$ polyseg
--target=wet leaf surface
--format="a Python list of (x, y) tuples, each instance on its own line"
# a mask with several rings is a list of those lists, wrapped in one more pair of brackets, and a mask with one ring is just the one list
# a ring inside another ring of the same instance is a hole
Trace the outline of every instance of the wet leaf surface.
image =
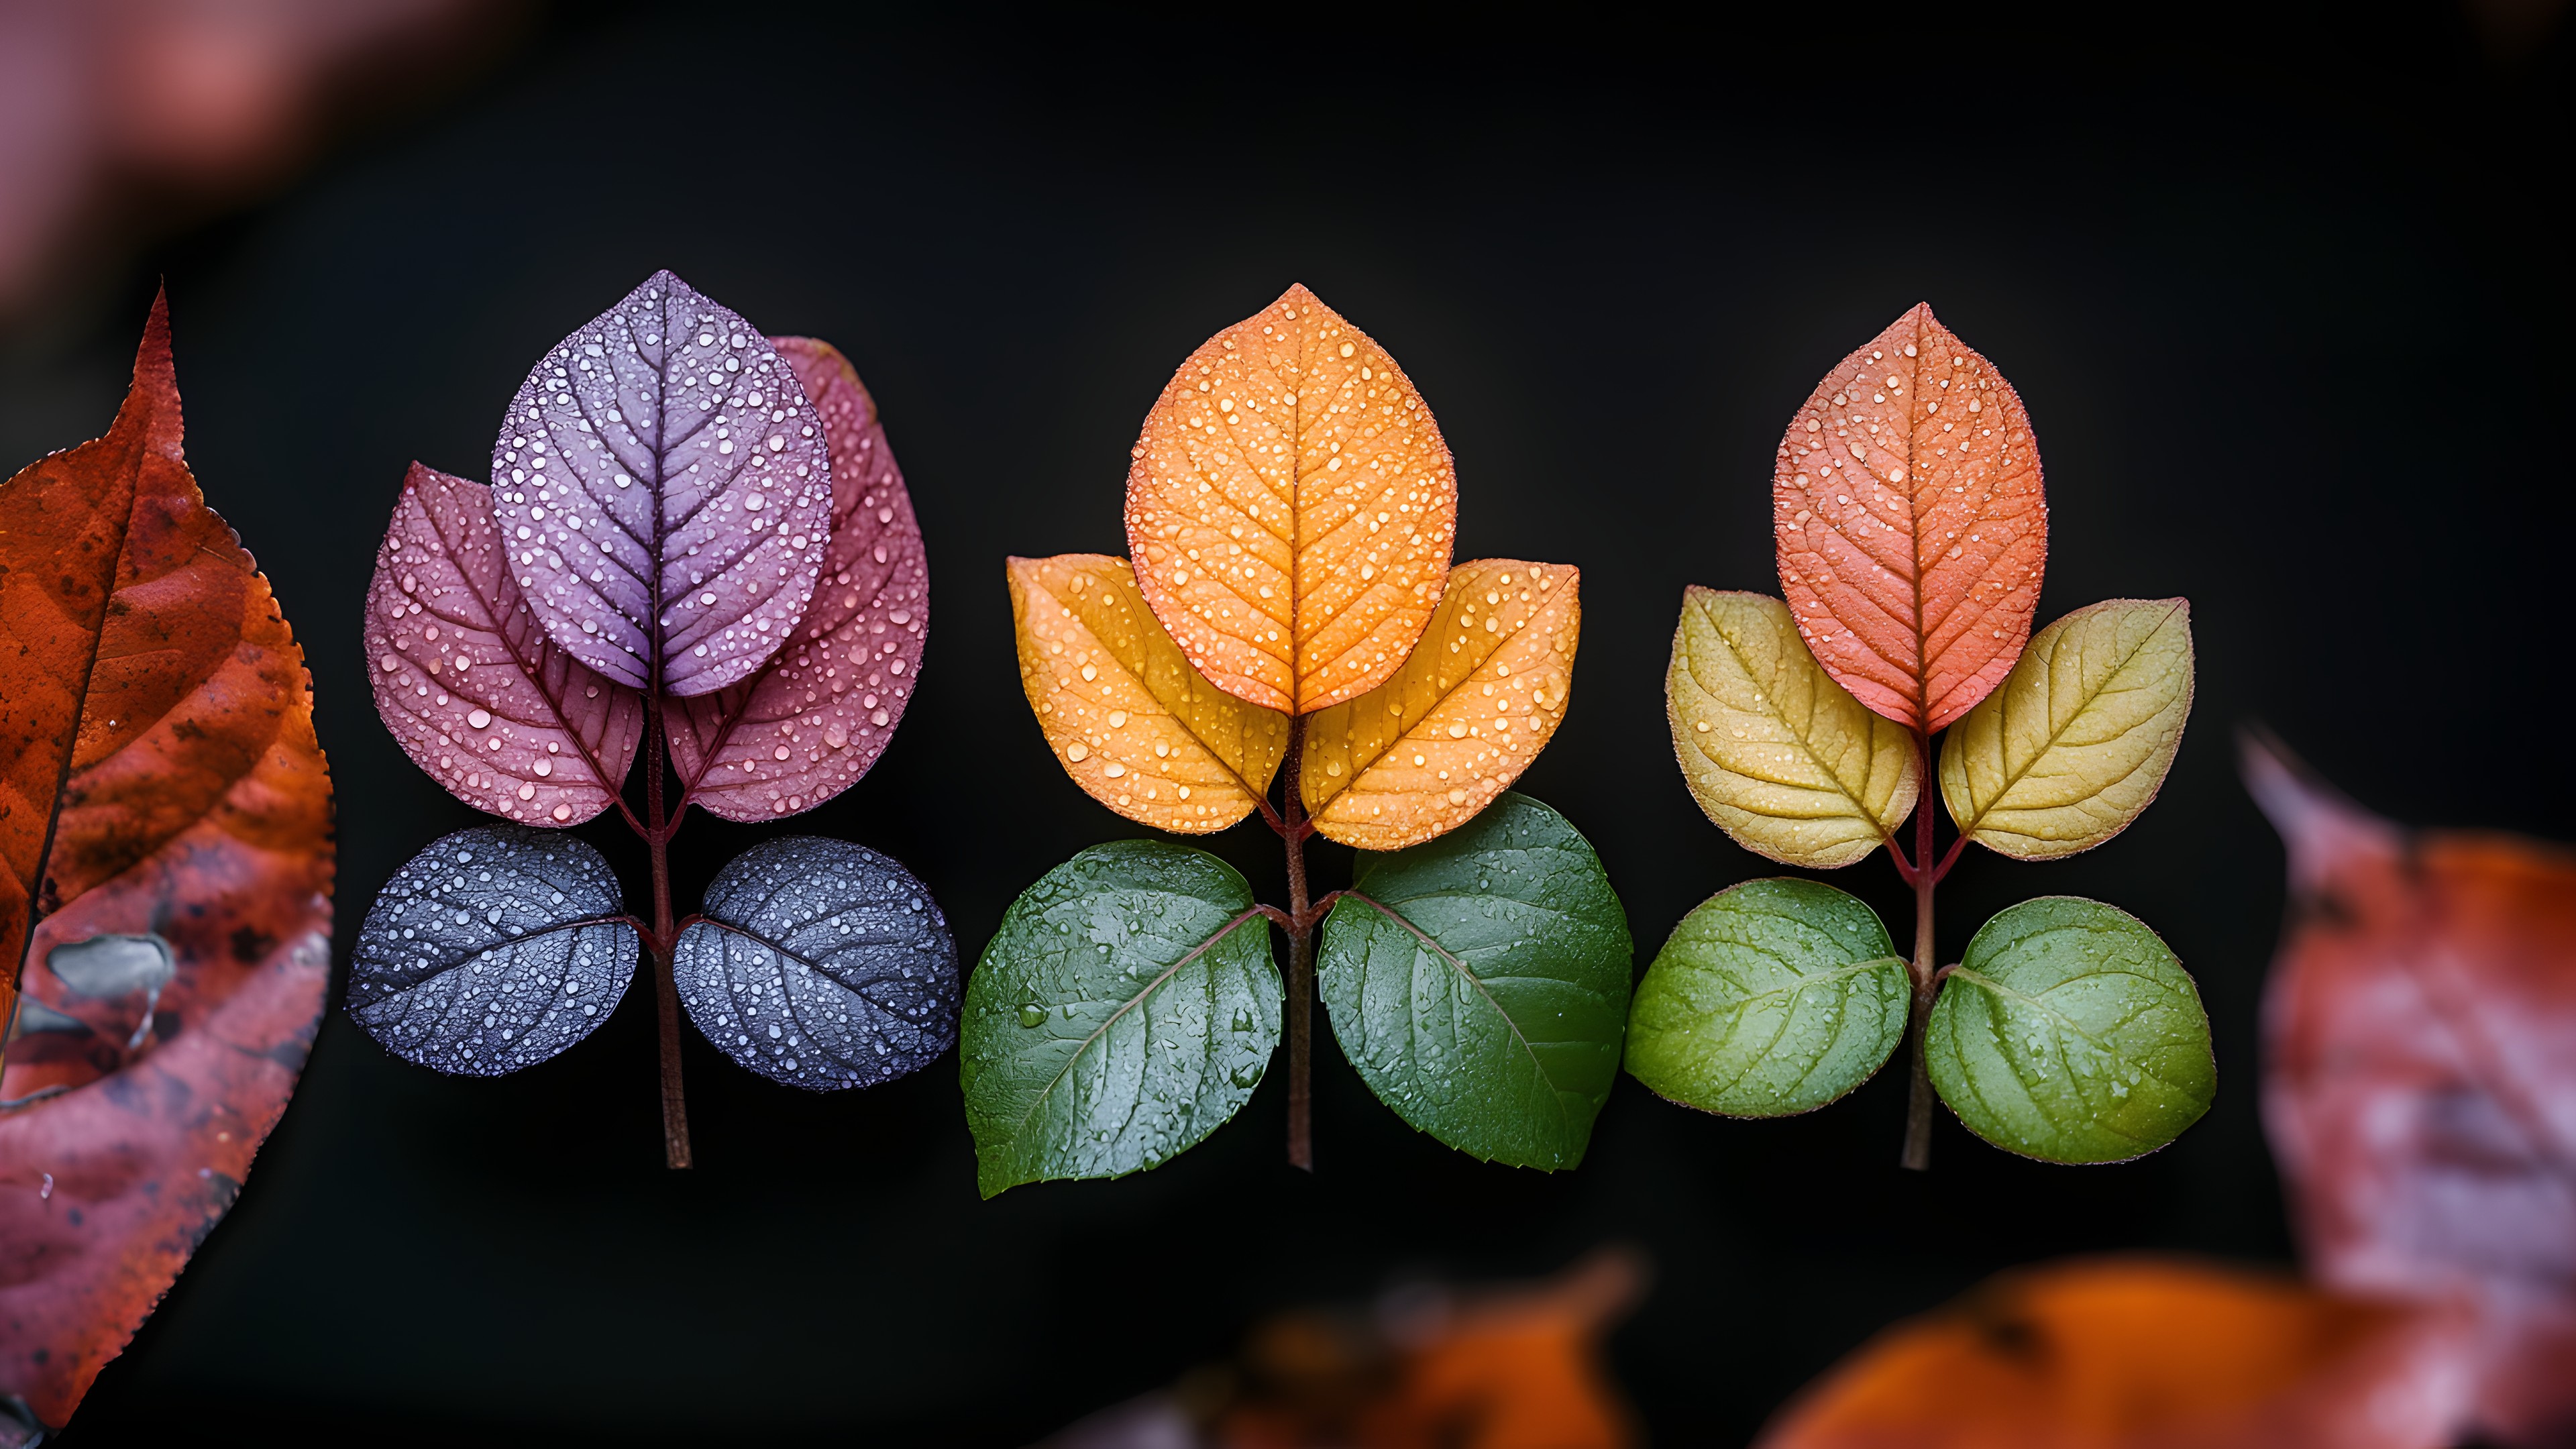
[(967, 987), (960, 1072), (984, 1196), (1039, 1180), (1118, 1176), (1153, 1167), (1204, 1139), (1248, 1101), (1279, 1041), (1283, 988), (1271, 955), (1269, 929), (1240, 873), (1211, 855), (1158, 841), (1124, 841), (1087, 849), (1037, 882), (1010, 906)]
[(1849, 1092), (1880, 1070), (1904, 1037), (1911, 993), (1908, 972), (1878, 915), (1857, 898), (1820, 883), (1796, 879), (1753, 880), (1719, 893), (1684, 917), (1646, 972), (1632, 1002), (1626, 1049), (1627, 1070), (1657, 1094), (1691, 1107), (1731, 1116), (1778, 1116), (1813, 1110)]
[(303, 655), (253, 559), (204, 500), (186, 466), (166, 310), (156, 299), (125, 405), (105, 438), (42, 459), (0, 487), (0, 789), (0, 852), (10, 868), (0, 890), (7, 954), (0, 981), (25, 987), (0, 1086), (0, 1208), (0, 1388), (47, 1425), (65, 1423), (103, 1364), (119, 1353), (229, 1206), (292, 1092), (319, 1020), (328, 981), (332, 867), (330, 775), (315, 738)]
[(1385, 681), (1413, 650), (1442, 594), (1454, 546), (1457, 491), (1449, 450), (1417, 391), (1384, 350), (1301, 286), (1202, 345), (1178, 370), (1149, 414), (1133, 455), (1125, 512), (1130, 553), (1144, 597), (1189, 661), (1219, 688), (1264, 708), (1303, 714), (1352, 698)]
[(682, 931), (673, 965), (680, 997), (701, 1033), (738, 1063), (775, 1081), (819, 1091), (871, 1085), (920, 1070), (956, 1044), (961, 994), (957, 948), (947, 922), (923, 884), (897, 862), (862, 845), (801, 835), (764, 842), (726, 865), (707, 890), (702, 921)]
[(1319, 992), (1342, 1050), (1373, 1091), (1411, 1125), (1477, 1158), (1551, 1170), (1577, 1166), (1619, 1068), (1633, 953), (1626, 917), (1591, 846), (1561, 815), (1529, 797), (1507, 793), (1467, 827), (1403, 852), (1360, 855), (1351, 891), (1335, 903), (1324, 925), (1317, 955)]
[(2001, 911), (1981, 927), (1940, 992), (1927, 1025), (1925, 1051), (1933, 1084), (1966, 1126), (1995, 1145), (2047, 1162), (2088, 1163), (2131, 1159), (2166, 1145), (2205, 1113), (2217, 1089), (2208, 1022), (2195, 985), (2163, 941), (2133, 916), (2098, 902), (2063, 896), (2030, 900)]
[(526, 824), (561, 826), (588, 820), (615, 804), (643, 732), (641, 695), (579, 663), (548, 638), (519, 591), (492, 520), (490, 490), (414, 462), (406, 478), (369, 588), (365, 641), (378, 714), (416, 765), (468, 805)]
[(550, 1059), (586, 1036), (611, 1015), (636, 972), (641, 938), (624, 919), (616, 877), (595, 849), (573, 836), (486, 825), (442, 837), (394, 874), (371, 906), (352, 954), (347, 1008), (352, 1019), (388, 1050), (408, 1061), (455, 1075), (498, 1076)]
[(1856, 863), (1876, 849), (1912, 813), (1920, 783), (1913, 742), (1904, 727), (1865, 708), (1816, 664), (1785, 605), (1765, 595), (1687, 588), (1667, 679), (1667, 719), (1686, 782), (1705, 813), (1741, 846), (1784, 864), (1829, 868)]
[(916, 688), (927, 636), (926, 554), (907, 488), (887, 442), (874, 400), (840, 351), (814, 338), (772, 338), (779, 357), (794, 371), (819, 418), (833, 474), (830, 544), (812, 598), (789, 639), (750, 677), (716, 692), (671, 699), (668, 706), (671, 758), (692, 802), (730, 821), (762, 820), (811, 809), (855, 784), (883, 753)]

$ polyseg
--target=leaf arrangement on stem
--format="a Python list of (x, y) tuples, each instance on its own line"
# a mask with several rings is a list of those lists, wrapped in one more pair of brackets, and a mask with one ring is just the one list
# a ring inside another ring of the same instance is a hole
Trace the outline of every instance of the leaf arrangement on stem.
[[(1042, 1179), (1108, 1177), (1152, 1167), (1202, 1140), (1247, 1101), (1286, 1034), (1290, 1162), (1312, 1169), (1312, 1000), (1320, 992), (1343, 1052), (1377, 1095), (1414, 1127), (1482, 1159), (1555, 1170), (1577, 1164), (1620, 1061), (1632, 956), (1624, 914), (1590, 845), (1554, 810), (1508, 790), (1563, 719), (1580, 624), (1576, 569), (1500, 559), (1451, 565), (1458, 490), (1450, 454), (1422, 398), (1383, 348), (1296, 286), (1265, 310), (1208, 340), (1173, 375), (1132, 450), (1126, 516), (1131, 557), (1012, 558), (1007, 565), (1024, 687), (1050, 750), (1081, 788), (1126, 818), (1180, 835), (1218, 832), (1255, 813), (1283, 840), (1287, 906), (1261, 905), (1239, 873), (1213, 856), (1156, 839), (1086, 849), (1027, 890), (1007, 912), (965, 992), (961, 1072), (986, 1195)], [(1316, 834), (1362, 851), (1351, 887), (1314, 895), (1303, 847)], [(1270, 952), (1273, 926), (1289, 945), (1285, 987)]]
[[(922, 539), (872, 400), (840, 352), (812, 338), (772, 339), (664, 271), (547, 353), (513, 399), (495, 446), (489, 486), (412, 465), (368, 594), (366, 643), (379, 713), (416, 763), (462, 801), (513, 822), (452, 833), (398, 871), (368, 913), (353, 961), (350, 1015), (404, 1059), (454, 1074), (499, 1075), (547, 1059), (585, 1036), (614, 1009), (644, 956), (654, 974), (667, 1163), (691, 1163), (679, 1051), (682, 1008), (711, 1044), (758, 1074), (818, 1091), (871, 1085), (914, 1070), (954, 1043), (959, 985), (954, 937), (928, 891), (898, 863), (856, 844), (799, 836), (760, 845), (722, 870), (697, 914), (676, 916), (667, 847), (692, 806), (740, 823), (809, 811), (857, 781), (882, 752), (915, 687), (927, 625)], [(628, 914), (615, 875), (593, 847), (560, 831), (613, 809), (647, 847), (651, 916)], [(625, 792), (639, 749), (644, 764), (640, 813)]]
[[(1628, 1030), (1627, 1069), (1661, 1096), (1727, 1116), (1777, 1116), (1814, 1109), (1854, 1089), (1906, 1044), (1912, 1081), (1903, 1165), (1927, 1168), (1935, 1094), (1977, 1135), (2019, 1154), (2056, 1162), (2115, 1162), (2161, 1148), (2205, 1112), (2215, 1088), (2207, 1021), (2194, 984), (2154, 931), (2114, 907), (2066, 896), (2026, 901), (1989, 919), (1953, 965), (1936, 959), (1934, 894), (1971, 840), (2015, 860), (2046, 860), (2093, 848), (2117, 834), (2152, 801), (2177, 751), (2192, 697), (2192, 644), (2185, 600), (2115, 600), (2080, 609), (2031, 635), (2046, 552), (2046, 511), (2036, 444), (2021, 400), (1989, 363), (1918, 306), (1831, 371), (1793, 419), (1776, 455), (1773, 497), (1781, 598), (1689, 588), (1667, 679), (1668, 720), (1685, 780), (1711, 820), (1747, 849), (1790, 866), (1841, 868), (1884, 848), (1915, 896), (1913, 951), (1902, 955), (1867, 905), (1818, 881), (1755, 880), (1718, 894), (1683, 920), (1639, 984)], [(1927, 790), (1939, 734), (1938, 791), (1958, 834), (1941, 850)]]

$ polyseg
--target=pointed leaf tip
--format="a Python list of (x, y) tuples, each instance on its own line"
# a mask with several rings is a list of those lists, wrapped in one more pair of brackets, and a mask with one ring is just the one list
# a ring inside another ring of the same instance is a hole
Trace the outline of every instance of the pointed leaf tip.
[(2257, 723), (2237, 731), (2240, 774), (2250, 795), (2284, 840), (2289, 859), (2290, 885), (2301, 892), (2319, 887), (2347, 862), (2366, 856), (2393, 857), (2401, 848), (2404, 832), (2398, 825), (2366, 809), (2324, 780), (2271, 731)]

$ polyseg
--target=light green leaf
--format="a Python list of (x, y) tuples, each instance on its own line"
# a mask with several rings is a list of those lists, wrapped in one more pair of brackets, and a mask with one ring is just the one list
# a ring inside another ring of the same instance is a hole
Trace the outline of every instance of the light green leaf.
[(2152, 802), (2177, 752), (2193, 698), (2193, 654), (2188, 601), (2111, 600), (2075, 611), (2036, 634), (2001, 686), (1947, 733), (1939, 767), (1944, 802), (1963, 834), (2006, 856), (2027, 860), (2054, 858), (2090, 849), (2120, 832)]
[(1877, 914), (1857, 898), (1819, 882), (1783, 878), (1746, 882), (1714, 896), (1685, 916), (1648, 969), (1630, 1011), (1626, 1068), (1654, 1092), (1685, 1105), (1730, 1116), (1767, 1117), (1807, 1112), (1843, 1096), (1879, 1070), (1905, 1036), (1910, 995), (1909, 975)]
[(1323, 928), (1319, 985), (1336, 1037), (1363, 1079), (1404, 1121), (1479, 1159), (1552, 1170), (1576, 1166), (1618, 1070), (1634, 951), (1623, 911), (1590, 844), (1559, 814), (1527, 796), (1506, 792), (1470, 823), (1425, 845), (1359, 856), (1353, 891), (1337, 901)]
[(1283, 989), (1271, 956), (1269, 929), (1240, 873), (1210, 854), (1158, 841), (1124, 841), (1087, 849), (1034, 884), (1010, 907), (967, 987), (961, 1032), (961, 1074), (969, 1125), (977, 1144), (980, 1189), (987, 1198), (1017, 1184), (1050, 1179), (1112, 1177), (1153, 1167), (1194, 1145), (1233, 1115), (1250, 1096), (1279, 1040)]
[(1667, 678), (1668, 720), (1685, 781), (1705, 813), (1743, 847), (1786, 864), (1827, 868), (1852, 864), (1872, 852), (1912, 811), (1920, 785), (1913, 741), (1906, 728), (1867, 709), (1816, 663), (1785, 604), (1776, 597), (1687, 588)]
[(1932, 1084), (1970, 1130), (2005, 1150), (2056, 1163), (2093, 1163), (2132, 1159), (2166, 1145), (2205, 1113), (2215, 1094), (2215, 1068), (2207, 1019), (2193, 981), (2161, 939), (2139, 920), (2109, 905), (2074, 897), (2045, 897), (2006, 909), (1984, 924), (1943, 986), (1928, 1023), (1926, 1046)]

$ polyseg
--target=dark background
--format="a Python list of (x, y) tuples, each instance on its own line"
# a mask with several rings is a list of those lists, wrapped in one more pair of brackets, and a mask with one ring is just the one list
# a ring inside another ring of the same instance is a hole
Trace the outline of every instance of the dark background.
[[(1398, 356), (1439, 416), (1462, 478), (1460, 553), (1580, 564), (1587, 616), (1571, 718), (1524, 781), (1597, 843), (1647, 957), (1689, 905), (1766, 867), (1705, 822), (1677, 777), (1662, 719), (1662, 667), (1684, 584), (1773, 590), (1767, 480), (1779, 429), (1825, 368), (1919, 299), (1994, 361), (2027, 399), (2049, 476), (2053, 542), (2041, 621), (2105, 596), (2191, 596), (2201, 654), (2196, 716), (2161, 802), (2112, 845), (2055, 866), (1970, 856), (1942, 895), (1944, 956), (2001, 904), (2049, 891), (2108, 898), (2159, 928), (2200, 981), (2218, 1036), (2218, 1106), (2171, 1149), (2126, 1167), (2047, 1168), (1988, 1149), (1943, 1117), (1931, 1175), (1900, 1173), (1901, 1071), (1806, 1119), (1743, 1124), (1688, 1113), (1622, 1079), (1580, 1171), (1554, 1176), (1476, 1164), (1405, 1128), (1328, 1049), (1318, 1056), (1318, 1174), (1284, 1168), (1278, 1079), (1205, 1145), (1149, 1175), (978, 1197), (952, 1064), (870, 1092), (815, 1098), (757, 1080), (688, 1037), (697, 1171), (660, 1168), (649, 990), (564, 1057), (499, 1082), (451, 1080), (392, 1061), (335, 1011), (239, 1205), (79, 1415), (67, 1446), (190, 1436), (522, 1440), (586, 1429), (627, 1439), (1017, 1443), (1225, 1353), (1265, 1311), (1373, 1293), (1404, 1275), (1535, 1276), (1614, 1239), (1653, 1255), (1654, 1294), (1611, 1343), (1617, 1374), (1661, 1443), (1741, 1443), (1788, 1393), (1877, 1328), (2013, 1263), (2138, 1247), (2287, 1263), (2292, 1251), (2256, 1111), (2257, 999), (2282, 907), (2280, 848), (2233, 779), (2230, 730), (2260, 718), (2365, 802), (2403, 819), (2571, 834), (2569, 568), (2568, 27), (2507, 46), (2462, 10), (2226, 7), (2085, 33), (1988, 12), (1892, 25), (1841, 7), (1732, 32), (1504, 6), (1467, 23), (1363, 8), (914, 16), (737, 6), (560, 8), (517, 55), (438, 108), (361, 136), (285, 192), (160, 246), (113, 283), (0, 340), (0, 442), (13, 462), (98, 434), (114, 410), (154, 275), (167, 275), (193, 467), (265, 566), (308, 649), (339, 794), (342, 950), (379, 884), (433, 835), (478, 820), (408, 764), (370, 709), (358, 634), (372, 551), (408, 460), (479, 473), (503, 405), (538, 352), (664, 265), (768, 329), (833, 339), (878, 395), (929, 541), (936, 608), (923, 693), (870, 778), (791, 827), (694, 823), (678, 842), (683, 901), (731, 854), (776, 830), (819, 830), (890, 850), (933, 885), (971, 955), (1017, 891), (1082, 846), (1138, 831), (1087, 800), (1050, 761), (1018, 690), (1001, 556), (1118, 551), (1125, 452), (1162, 381), (1195, 344), (1302, 280)], [(1276, 899), (1276, 844), (1251, 823), (1213, 842)], [(1907, 899), (1877, 859), (1837, 875), (1905, 930)], [(585, 829), (640, 886), (640, 852), (606, 819)]]

